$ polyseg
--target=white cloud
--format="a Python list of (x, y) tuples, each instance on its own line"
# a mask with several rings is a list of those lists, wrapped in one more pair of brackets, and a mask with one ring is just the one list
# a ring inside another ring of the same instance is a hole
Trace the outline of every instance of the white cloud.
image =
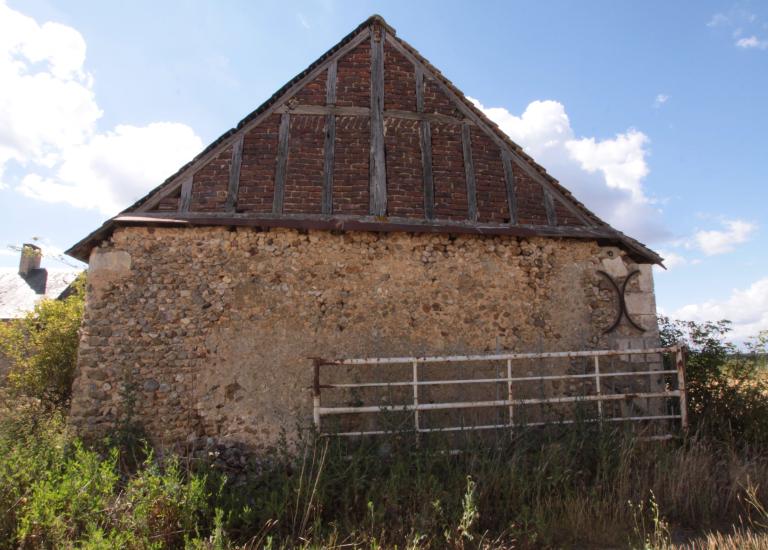
[(646, 160), (649, 140), (645, 134), (632, 128), (611, 138), (601, 140), (594, 137), (576, 138), (564, 106), (560, 102), (549, 100), (531, 102), (519, 117), (502, 107), (485, 107), (476, 100), (471, 99), (477, 106), (528, 153), (542, 165), (580, 200), (604, 219), (616, 227), (646, 242), (658, 241), (668, 235), (662, 223), (660, 212), (644, 191), (643, 180), (649, 171)]
[(660, 108), (663, 104), (667, 103), (670, 98), (669, 95), (659, 93), (656, 97), (653, 104), (654, 108)]
[(764, 40), (758, 39), (758, 37), (754, 35), (744, 38), (742, 38), (736, 41), (736, 46), (745, 49), (759, 49), (763, 50), (768, 49), (768, 40)]
[(695, 246), (708, 256), (731, 252), (737, 245), (748, 241), (751, 236), (757, 228), (755, 224), (741, 220), (727, 220), (722, 223), (725, 227), (724, 231), (718, 230), (699, 231), (694, 234), (693, 241), (689, 246)]
[(312, 27), (307, 19), (303, 14), (303, 13), (299, 12), (298, 14), (297, 12), (297, 17), (301, 26), (305, 28), (305, 29), (309, 29)]
[[(65, 202), (77, 207), (98, 209), (106, 213), (114, 213), (142, 196), (151, 186), (161, 182), (189, 159), (190, 151), (198, 151), (201, 146), (200, 140), (188, 126), (176, 123), (153, 123), (143, 127), (119, 125), (114, 131), (96, 135), (86, 144), (71, 148), (67, 157), (58, 168), (54, 178), (44, 178), (36, 174), (27, 174), (17, 189), (27, 196), (49, 202)], [(156, 151), (162, 151), (162, 155), (157, 155)]]
[(15, 188), (28, 196), (51, 202), (65, 202), (77, 207), (97, 209), (111, 215), (160, 182), (201, 149), (201, 141), (188, 126), (176, 123), (155, 123), (140, 127), (120, 125), (110, 132), (99, 133), (97, 123), (102, 115), (93, 90), (93, 77), (85, 70), (86, 44), (81, 34), (72, 27), (52, 22), (38, 24), (34, 19), (12, 9), (0, 0), (0, 147), (0, 189), (8, 186), (7, 168), (14, 167), (21, 172)]
[(733, 331), (732, 336), (737, 340), (743, 340), (752, 336), (763, 330), (768, 330), (768, 276), (758, 280), (745, 289), (734, 289), (728, 299), (721, 301), (707, 301), (700, 304), (693, 304), (687, 305), (671, 313), (670, 317), (700, 322), (727, 319), (733, 322)]

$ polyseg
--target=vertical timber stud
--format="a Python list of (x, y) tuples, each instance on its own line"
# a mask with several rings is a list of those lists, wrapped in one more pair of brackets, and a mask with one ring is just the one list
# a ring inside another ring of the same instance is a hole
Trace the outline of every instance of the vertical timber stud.
[(501, 151), (501, 156), (504, 172), (505, 183), (509, 213), (509, 224), (513, 225), (517, 224), (517, 213), (516, 194), (514, 174), (512, 166), (511, 156), (507, 150), (503, 149)]
[(685, 368), (685, 348), (681, 345), (677, 345), (675, 353), (675, 359), (678, 378), (678, 384), (680, 408), (681, 427), (683, 432), (687, 432), (688, 428), (687, 387), (686, 389)]
[[(324, 173), (321, 208), (322, 214), (331, 215), (333, 208), (332, 196), (333, 188), (333, 174), (335, 142), (336, 118), (333, 113), (326, 114), (325, 129), (324, 156)], [(337, 61), (332, 61), (327, 70), (326, 88), (326, 104), (330, 106), (334, 106), (336, 102), (336, 89)]]
[(179, 213), (185, 213), (190, 210), (193, 176), (189, 175), (182, 183), (181, 188), (181, 193), (179, 205)]
[(597, 402), (598, 414), (598, 418), (602, 423), (603, 417), (603, 413), (602, 392), (600, 376), (599, 358), (596, 354), (594, 357), (594, 368), (595, 380), (596, 394), (599, 398)]
[(376, 25), (371, 28), (371, 131), (370, 154), (370, 213), (375, 216), (385, 216), (387, 209), (386, 182), (385, 150), (384, 143), (384, 119), (383, 115), (384, 99), (384, 59), (383, 48), (385, 32), (380, 26)]
[[(425, 218), (429, 220), (434, 219), (434, 187), (432, 169), (431, 128), (429, 120), (421, 120), (420, 125), (420, 136), (422, 160), (422, 167), (424, 191), (424, 206)], [(422, 67), (416, 66), (415, 71), (416, 99), (418, 112), (422, 113), (424, 109), (424, 75)]]
[(478, 218), (475, 175), (472, 157), (470, 128), (468, 123), (462, 124), (462, 140), (466, 182), (468, 211), (468, 219), (473, 222), (476, 222)]
[(413, 399), (414, 421), (415, 433), (417, 437), (420, 431), (419, 413), (418, 384), (418, 361), (413, 361), (412, 365), (413, 371)]
[(236, 206), (239, 187), (244, 136), (242, 134), (233, 144), (233, 149), (231, 163), (230, 165), (228, 190), (225, 209), (229, 212), (233, 212)]
[(551, 192), (547, 189), (542, 187), (544, 198), (544, 205), (546, 213), (547, 221), (548, 225), (557, 225), (557, 220), (554, 202)]
[(275, 178), (275, 186), (273, 204), (273, 213), (278, 214), (282, 213), (283, 209), (285, 182), (287, 158), (288, 154), (288, 144), (290, 121), (290, 113), (282, 113), (279, 129), (277, 158)]

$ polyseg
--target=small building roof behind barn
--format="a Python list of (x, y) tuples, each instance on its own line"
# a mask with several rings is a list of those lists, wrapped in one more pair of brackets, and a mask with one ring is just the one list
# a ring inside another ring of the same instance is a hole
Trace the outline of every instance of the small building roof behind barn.
[(599, 219), (494, 124), (444, 76), (396, 33), (380, 16), (372, 16), (240, 122), (154, 190), (69, 249), (66, 253), (88, 262), (90, 251), (121, 225), (217, 225), (365, 231), (394, 231), (496, 234), (592, 239), (622, 247), (641, 263), (661, 263), (662, 259), (653, 251)]
[(0, 268), (0, 320), (14, 319), (22, 317), (32, 310), (37, 303), (44, 298), (55, 299), (59, 298), (75, 280), (81, 271), (73, 269), (65, 269), (51, 270), (40, 267), (41, 254), (39, 247), (25, 243), (20, 254), (19, 268)]

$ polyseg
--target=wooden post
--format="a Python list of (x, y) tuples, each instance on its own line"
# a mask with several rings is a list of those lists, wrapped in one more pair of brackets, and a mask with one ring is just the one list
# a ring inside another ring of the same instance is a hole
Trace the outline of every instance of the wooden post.
[(244, 134), (241, 134), (237, 140), (233, 144), (232, 158), (230, 166), (228, 191), (225, 208), (226, 211), (230, 212), (234, 211), (236, 206), (239, 187), (240, 175), (241, 169)]
[(467, 193), (468, 207), (468, 219), (473, 222), (476, 222), (478, 218), (476, 188), (476, 183), (471, 148), (471, 137), (469, 124), (462, 124), (462, 141)]
[(507, 358), (507, 380), (508, 390), (509, 412), (509, 423), (510, 427), (514, 427), (514, 422), (513, 399), (512, 374), (512, 360)]
[(273, 202), (273, 214), (281, 214), (283, 209), (286, 170), (288, 151), (288, 145), (290, 122), (290, 113), (282, 113), (281, 118), (278, 137), (278, 145), (277, 160), (275, 178), (275, 186)]
[[(321, 207), (322, 214), (332, 214), (333, 210), (332, 194), (333, 190), (333, 176), (335, 144), (336, 122), (335, 114), (329, 112), (325, 117), (324, 167), (324, 174)], [(336, 86), (337, 62), (333, 61), (328, 67), (326, 88), (326, 103), (330, 106), (334, 106), (336, 102)]]
[(680, 407), (681, 429), (682, 427), (683, 432), (687, 432), (689, 425), (687, 402), (687, 393), (685, 375), (685, 348), (681, 345), (677, 345), (675, 356), (678, 379), (678, 384)]
[[(420, 122), (420, 139), (422, 159), (422, 168), (424, 191), (424, 206), (425, 218), (430, 220), (434, 218), (434, 188), (432, 168), (431, 127), (430, 122), (423, 118)], [(417, 113), (423, 113), (424, 109), (424, 74), (421, 68), (417, 66), (415, 70), (415, 77), (417, 108)]]
[(501, 157), (504, 171), (505, 185), (507, 197), (509, 214), (509, 224), (514, 226), (517, 222), (517, 209), (516, 198), (515, 179), (510, 155), (508, 150), (501, 148)]
[(552, 195), (549, 190), (542, 186), (542, 189), (544, 197), (544, 205), (546, 213), (547, 221), (548, 225), (557, 225), (557, 219), (555, 207), (554, 202)]
[(189, 175), (182, 183), (181, 188), (181, 194), (179, 204), (179, 213), (185, 213), (190, 210), (192, 190), (193, 179), (193, 175)]
[[(599, 358), (596, 354), (594, 357), (594, 365), (596, 388), (596, 394), (599, 398), (602, 397), (601, 383), (600, 378)], [(603, 417), (603, 408), (602, 399), (597, 399), (598, 417), (602, 423)]]
[(383, 51), (384, 37), (384, 30), (377, 26), (372, 28), (371, 37), (371, 120), (370, 167), (370, 213), (375, 216), (385, 216), (387, 211), (386, 180), (385, 150), (384, 139), (384, 55)]
[(414, 422), (415, 432), (418, 438), (420, 427), (418, 406), (419, 402), (418, 395), (418, 361), (413, 361), (412, 365), (413, 369), (413, 396), (414, 418)]

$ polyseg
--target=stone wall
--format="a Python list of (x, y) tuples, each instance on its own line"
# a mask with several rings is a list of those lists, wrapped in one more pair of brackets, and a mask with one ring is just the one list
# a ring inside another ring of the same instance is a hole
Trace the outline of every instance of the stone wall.
[[(91, 254), (87, 303), (70, 421), (87, 436), (106, 432), (127, 416), (142, 423), (158, 446), (178, 445), (205, 437), (235, 441), (256, 447), (276, 444), (284, 432), (291, 439), (298, 425), (311, 423), (312, 357), (396, 356), (513, 350), (520, 352), (655, 346), (658, 340), (650, 265), (635, 266), (622, 250), (593, 242), (562, 239), (433, 235), (424, 234), (303, 232), (283, 229), (262, 232), (249, 228), (129, 228), (120, 229)], [(597, 269), (621, 278), (637, 267), (641, 272), (628, 286), (627, 301), (634, 318), (648, 329), (642, 334), (624, 321), (612, 335), (602, 334), (616, 316), (616, 295)]]

